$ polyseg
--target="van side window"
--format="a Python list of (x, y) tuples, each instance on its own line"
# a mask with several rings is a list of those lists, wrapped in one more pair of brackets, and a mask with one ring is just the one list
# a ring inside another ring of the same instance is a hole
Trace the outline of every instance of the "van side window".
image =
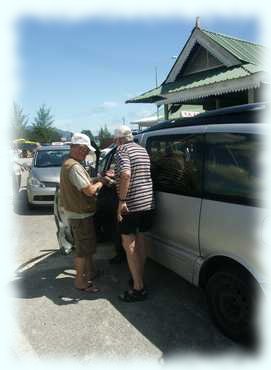
[(202, 135), (171, 135), (169, 136), (159, 136), (152, 137), (147, 140), (147, 150), (150, 156), (151, 162), (151, 170), (154, 188), (154, 190), (169, 193), (180, 194), (194, 196), (200, 196), (201, 192), (202, 155), (201, 154), (201, 141)]
[(258, 155), (261, 151), (261, 144), (259, 135), (240, 133), (211, 133), (206, 135), (207, 149), (205, 167), (205, 183), (204, 188), (206, 196), (209, 199), (247, 205), (256, 205), (259, 201), (259, 195), (260, 177), (259, 170)]

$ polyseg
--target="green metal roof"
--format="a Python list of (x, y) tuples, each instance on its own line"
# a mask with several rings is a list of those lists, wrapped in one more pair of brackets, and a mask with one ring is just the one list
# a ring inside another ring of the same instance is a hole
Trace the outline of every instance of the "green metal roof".
[[(248, 71), (250, 67), (249, 64), (246, 70), (245, 66), (230, 67), (232, 68), (222, 67), (220, 68), (197, 73), (189, 76), (184, 77), (181, 79), (179, 81), (162, 85), (161, 93), (172, 93), (200, 87), (206, 86), (208, 85), (244, 77), (251, 75), (252, 74)], [(257, 72), (260, 72), (262, 70), (258, 68)]]
[(221, 82), (246, 77), (255, 73), (265, 71), (266, 69), (263, 64), (263, 59), (266, 49), (264, 46), (221, 34), (201, 29), (200, 31), (234, 56), (241, 62), (242, 65), (230, 67), (222, 67), (215, 69), (211, 69), (206, 71), (193, 74), (183, 77), (176, 82), (170, 83), (164, 83), (160, 86), (138, 96), (132, 99), (126, 101), (126, 103), (153, 103), (165, 99), (162, 95), (205, 86)]
[(217, 69), (208, 70), (203, 72), (196, 73), (189, 76), (185, 76), (176, 82), (165, 84), (163, 84), (159, 87), (142, 94), (126, 102), (137, 103), (148, 103), (146, 102), (153, 103), (159, 100), (163, 100), (162, 94), (166, 94), (173, 93), (195, 88), (201, 87), (217, 83), (249, 76), (257, 72), (262, 72), (262, 67), (250, 64), (245, 64), (241, 66), (226, 68), (228, 67), (221, 67)]
[(144, 93), (132, 99), (127, 100), (126, 103), (154, 103), (157, 101), (165, 99), (161, 96), (160, 97), (161, 90), (161, 86), (156, 88), (155, 88)]
[(254, 64), (263, 64), (263, 55), (265, 52), (265, 47), (261, 45), (250, 42), (236, 38), (228, 36), (218, 33), (216, 33), (201, 29), (201, 33), (202, 32), (213, 40), (241, 61)]

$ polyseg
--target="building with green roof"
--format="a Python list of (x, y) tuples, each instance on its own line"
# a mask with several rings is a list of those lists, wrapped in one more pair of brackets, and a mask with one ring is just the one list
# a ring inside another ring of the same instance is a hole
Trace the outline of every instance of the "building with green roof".
[(229, 106), (264, 101), (264, 91), (267, 79), (267, 68), (264, 63), (266, 50), (262, 45), (257, 44), (236, 38), (208, 31), (200, 28), (197, 20), (197, 23), (170, 71), (165, 80), (161, 85), (140, 95), (126, 101), (126, 103), (153, 103), (159, 106), (163, 105), (166, 119), (170, 117), (173, 112), (180, 111), (183, 104), (201, 106), (203, 110), (209, 110)]

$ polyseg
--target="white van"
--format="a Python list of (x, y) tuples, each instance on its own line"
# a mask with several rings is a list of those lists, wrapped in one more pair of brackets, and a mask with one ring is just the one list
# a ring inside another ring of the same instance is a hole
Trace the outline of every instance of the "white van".
[(263, 145), (264, 124), (260, 124), (258, 114), (262, 111), (263, 105), (250, 105), (240, 107), (223, 109), (203, 114), (193, 119), (165, 123), (144, 132), (139, 138), (139, 143), (146, 147), (151, 159), (153, 180), (157, 206), (157, 212), (155, 225), (148, 237), (153, 240), (152, 257), (160, 263), (171, 269), (193, 284), (205, 289), (210, 310), (216, 323), (224, 333), (233, 338), (243, 340), (250, 335), (253, 324), (253, 313), (255, 309), (255, 289), (264, 282), (259, 251), (259, 235), (266, 213), (263, 208), (262, 189), (262, 175), (260, 169), (259, 158)]
[[(142, 132), (135, 137), (136, 141), (147, 149), (151, 159), (152, 175), (156, 200), (156, 214), (154, 228), (145, 236), (152, 241), (151, 256), (154, 260), (172, 270), (191, 283), (205, 290), (211, 314), (218, 327), (228, 336), (236, 340), (249, 341), (254, 332), (254, 314), (257, 304), (256, 294), (264, 281), (261, 265), (258, 235), (265, 216), (261, 189), (262, 179), (259, 162), (259, 156), (263, 146), (263, 136), (266, 127), (262, 122), (261, 114), (266, 110), (266, 104), (252, 104), (212, 111), (190, 118), (163, 122)], [(100, 172), (109, 169), (114, 157), (114, 148), (99, 164)]]

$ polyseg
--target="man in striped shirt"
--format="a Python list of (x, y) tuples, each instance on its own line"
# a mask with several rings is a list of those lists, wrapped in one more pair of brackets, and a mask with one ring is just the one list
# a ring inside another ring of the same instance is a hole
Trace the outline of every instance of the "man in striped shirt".
[(129, 269), (132, 276), (132, 288), (118, 297), (125, 302), (133, 302), (143, 300), (148, 296), (143, 282), (144, 266), (146, 255), (144, 243), (144, 233), (151, 228), (154, 204), (153, 189), (150, 171), (150, 160), (147, 151), (142, 147), (134, 142), (132, 133), (129, 127), (125, 126), (121, 126), (120, 128), (115, 130), (115, 142), (118, 147), (115, 155), (117, 190), (119, 200), (117, 214), (122, 241), (122, 244), (126, 252)]

